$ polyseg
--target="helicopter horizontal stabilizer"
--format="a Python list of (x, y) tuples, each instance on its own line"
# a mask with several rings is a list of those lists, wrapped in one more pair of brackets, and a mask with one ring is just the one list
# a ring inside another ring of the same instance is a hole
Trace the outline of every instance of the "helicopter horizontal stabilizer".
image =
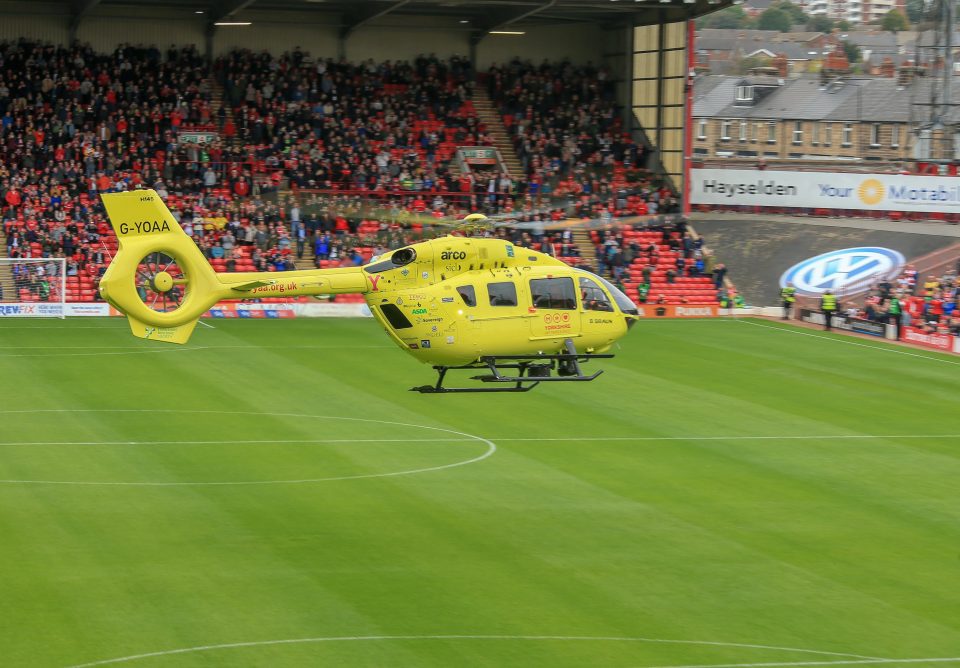
[(172, 343), (183, 344), (187, 343), (195, 327), (197, 320), (188, 323), (177, 327), (156, 327), (144, 324), (131, 316), (128, 316), (128, 321), (134, 336), (145, 339)]

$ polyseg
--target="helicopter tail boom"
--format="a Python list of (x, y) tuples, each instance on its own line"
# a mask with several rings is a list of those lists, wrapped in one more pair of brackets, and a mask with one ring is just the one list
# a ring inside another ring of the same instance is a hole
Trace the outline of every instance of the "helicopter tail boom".
[(132, 333), (141, 338), (185, 344), (200, 317), (217, 302), (226, 299), (248, 299), (311, 295), (330, 295), (366, 292), (369, 288), (367, 278), (360, 267), (351, 267), (283, 272), (249, 272), (217, 274), (191, 237), (186, 234), (156, 192), (151, 189), (126, 192), (102, 194), (102, 198), (111, 224), (118, 238), (118, 251), (101, 279), (99, 289), (104, 299), (128, 317)]

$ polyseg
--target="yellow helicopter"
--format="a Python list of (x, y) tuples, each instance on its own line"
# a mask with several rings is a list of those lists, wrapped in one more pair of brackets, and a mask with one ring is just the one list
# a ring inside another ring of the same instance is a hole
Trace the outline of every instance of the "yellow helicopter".
[[(448, 235), (393, 250), (362, 266), (281, 272), (216, 273), (191, 238), (181, 228), (155, 190), (102, 194), (102, 199), (120, 247), (101, 280), (99, 290), (104, 299), (127, 316), (134, 335), (146, 339), (186, 344), (199, 318), (218, 301), (306, 295), (362, 294), (374, 316), (399, 347), (439, 372), (436, 384), (410, 388), (425, 393), (458, 392), (528, 391), (543, 381), (592, 381), (601, 371), (586, 376), (579, 365), (589, 359), (613, 357), (606, 353), (637, 319), (637, 307), (627, 296), (603, 278), (568, 265), (548, 255), (493, 238)], [(442, 386), (448, 370), (486, 370), (474, 379), (498, 386), (450, 388)], [(470, 214), (459, 227), (467, 233), (490, 228), (493, 223), (481, 214)]]

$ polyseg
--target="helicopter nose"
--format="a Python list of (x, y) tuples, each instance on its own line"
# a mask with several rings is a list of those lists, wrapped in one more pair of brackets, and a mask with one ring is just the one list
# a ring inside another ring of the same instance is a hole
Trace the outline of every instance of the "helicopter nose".
[(625, 300), (629, 303), (629, 307), (621, 309), (625, 317), (628, 330), (639, 320), (639, 310), (636, 304), (628, 298)]

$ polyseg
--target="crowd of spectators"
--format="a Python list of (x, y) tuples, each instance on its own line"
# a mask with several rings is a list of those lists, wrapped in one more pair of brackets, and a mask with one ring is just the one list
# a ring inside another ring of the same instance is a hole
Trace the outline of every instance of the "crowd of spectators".
[(913, 265), (907, 265), (898, 277), (892, 281), (882, 280), (872, 287), (868, 296), (862, 306), (850, 304), (846, 315), (879, 322), (886, 322), (900, 326), (909, 326), (927, 333), (950, 334), (960, 337), (960, 280), (958, 276), (960, 265), (959, 261), (956, 266), (939, 276), (932, 274), (921, 277)]
[[(622, 137), (611, 88), (603, 71), (560, 64), (533, 68), (516, 61), (488, 72), (487, 85), (509, 112), (527, 174), (509, 176), (497, 171), (454, 174), (450, 167), (457, 145), (486, 145), (491, 139), (472, 108), (473, 78), (468, 59), (421, 56), (414, 60), (358, 63), (314, 58), (300, 48), (278, 57), (238, 49), (213, 63), (213, 76), (224, 88), (223, 104), (216, 104), (207, 64), (194, 48), (119, 47), (111, 53), (97, 53), (88, 45), (57, 46), (24, 40), (0, 43), (0, 217), (9, 258), (66, 258), (64, 274), (78, 294), (91, 295), (117, 244), (97, 195), (139, 187), (154, 187), (217, 270), (288, 270), (301, 258), (313, 259), (315, 266), (363, 262), (380, 250), (416, 240), (420, 228), (409, 217), (455, 217), (471, 210), (505, 214), (527, 225), (498, 232), (514, 241), (578, 263), (581, 253), (569, 232), (543, 232), (548, 223), (573, 216), (611, 220), (618, 216), (669, 213), (677, 210), (676, 196), (644, 175), (628, 184), (622, 172), (638, 165), (643, 151)], [(43, 300), (58, 288), (59, 263), (18, 267), (16, 289)], [(556, 141), (568, 143), (554, 156)], [(559, 120), (543, 125), (553, 112)], [(216, 139), (200, 143), (205, 132)]]
[(627, 170), (640, 170), (645, 164), (644, 150), (624, 131), (614, 85), (607, 71), (589, 64), (580, 68), (568, 62), (539, 64), (515, 59), (503, 65), (493, 65), (486, 74), (486, 87), (511, 137), (525, 177), (524, 190), (534, 195), (560, 194), (606, 202), (615, 198), (617, 188), (623, 184)]
[(743, 297), (728, 285), (726, 266), (714, 262), (715, 258), (704, 245), (703, 238), (690, 230), (685, 218), (678, 216), (671, 220), (651, 225), (643, 223), (602, 230), (593, 230), (590, 234), (595, 247), (598, 273), (610, 277), (611, 281), (639, 304), (718, 304), (722, 307), (744, 307)]
[(413, 62), (398, 61), (350, 63), (342, 60), (315, 59), (299, 48), (279, 57), (239, 49), (214, 62), (214, 73), (223, 86), (228, 107), (219, 112), (225, 138), (235, 139), (269, 170), (279, 174), (297, 188), (387, 191), (458, 191), (459, 181), (449, 168), (457, 145), (489, 144), (472, 105), (472, 74), (468, 59), (454, 57), (447, 62), (432, 55), (417, 57)]

